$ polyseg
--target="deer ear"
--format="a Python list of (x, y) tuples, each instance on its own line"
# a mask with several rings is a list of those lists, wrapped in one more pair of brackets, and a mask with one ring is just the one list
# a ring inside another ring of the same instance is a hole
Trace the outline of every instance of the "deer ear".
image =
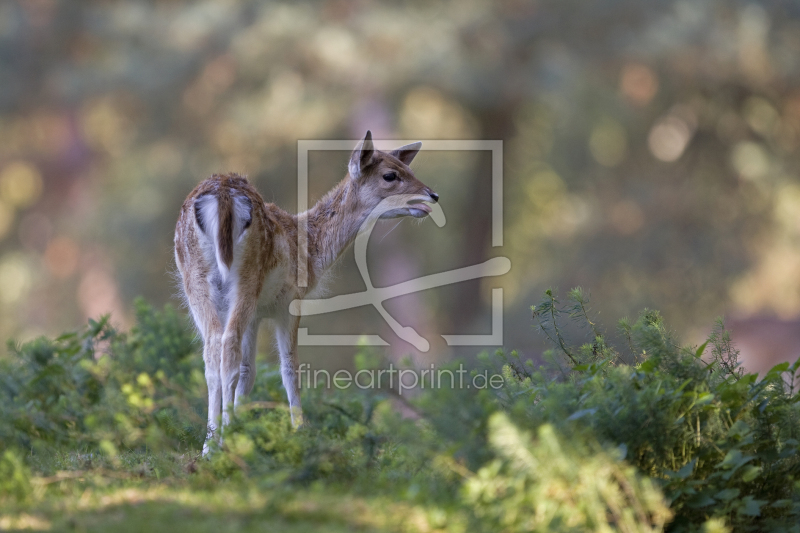
[(398, 148), (390, 152), (390, 154), (402, 162), (406, 165), (410, 165), (422, 146), (422, 142), (416, 142)]
[(371, 164), (375, 154), (371, 131), (366, 132), (365, 138), (357, 145), (352, 154), (348, 166), (348, 170), (350, 175), (354, 180), (360, 177), (364, 168)]

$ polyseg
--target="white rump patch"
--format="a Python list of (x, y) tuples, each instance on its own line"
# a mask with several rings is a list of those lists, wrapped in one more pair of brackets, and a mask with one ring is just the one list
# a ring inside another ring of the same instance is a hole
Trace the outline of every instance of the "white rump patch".
[[(209, 262), (216, 263), (222, 281), (226, 281), (230, 273), (221, 256), (218, 243), (220, 224), (218, 198), (213, 194), (208, 194), (195, 199), (195, 209), (202, 223), (199, 229), (202, 236), (201, 243), (204, 255)], [(233, 217), (232, 232), (234, 251), (232, 269), (237, 262), (237, 258), (240, 254), (242, 241), (251, 220), (251, 202), (246, 196), (236, 195), (233, 199), (233, 208), (232, 213)]]
[(207, 194), (196, 199), (194, 205), (197, 216), (195, 222), (202, 221), (198, 226), (200, 233), (204, 238), (201, 238), (201, 244), (205, 258), (211, 263), (216, 263), (220, 274), (223, 280), (227, 277), (228, 270), (219, 253), (219, 248), (217, 244), (219, 232), (219, 222), (218, 201), (215, 195), (211, 194)]
[[(252, 213), (252, 208), (250, 200), (245, 196), (233, 196), (233, 213), (234, 217), (233, 232), (234, 243), (237, 244), (242, 241), (251, 221)], [(236, 246), (233, 250), (236, 251)]]

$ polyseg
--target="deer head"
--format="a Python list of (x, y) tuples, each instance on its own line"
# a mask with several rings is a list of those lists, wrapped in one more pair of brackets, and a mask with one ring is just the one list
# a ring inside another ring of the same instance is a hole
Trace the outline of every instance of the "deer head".
[(374, 209), (384, 200), (391, 197), (397, 197), (397, 207), (382, 213), (379, 218), (393, 218), (405, 216), (424, 218), (431, 212), (431, 208), (426, 202), (437, 202), (440, 196), (416, 178), (409, 166), (421, 148), (422, 142), (411, 143), (386, 153), (374, 148), (371, 132), (367, 131), (366, 136), (353, 151), (348, 166), (350, 182), (358, 198), (358, 203), (368, 210)]

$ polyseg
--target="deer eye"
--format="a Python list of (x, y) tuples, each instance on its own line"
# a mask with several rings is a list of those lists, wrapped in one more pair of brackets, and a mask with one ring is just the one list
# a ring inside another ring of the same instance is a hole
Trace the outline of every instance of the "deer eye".
[(388, 173), (383, 175), (383, 179), (388, 182), (394, 181), (394, 180), (398, 179), (397, 173), (393, 172)]

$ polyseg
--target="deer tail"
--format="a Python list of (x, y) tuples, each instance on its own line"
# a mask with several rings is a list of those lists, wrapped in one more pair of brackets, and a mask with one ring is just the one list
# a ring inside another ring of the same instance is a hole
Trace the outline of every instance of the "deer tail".
[(218, 269), (223, 281), (227, 279), (234, 260), (234, 251), (244, 232), (250, 225), (252, 218), (252, 208), (251, 201), (245, 196), (235, 195), (226, 187), (221, 187), (213, 194), (208, 194), (197, 198), (195, 205), (195, 214), (198, 225), (207, 238), (213, 242), (213, 253), (215, 257)]
[(233, 262), (233, 228), (234, 224), (233, 215), (233, 199), (229, 190), (225, 187), (221, 187), (218, 196), (218, 211), (219, 223), (216, 244), (216, 254), (218, 267), (224, 279), (227, 275)]

